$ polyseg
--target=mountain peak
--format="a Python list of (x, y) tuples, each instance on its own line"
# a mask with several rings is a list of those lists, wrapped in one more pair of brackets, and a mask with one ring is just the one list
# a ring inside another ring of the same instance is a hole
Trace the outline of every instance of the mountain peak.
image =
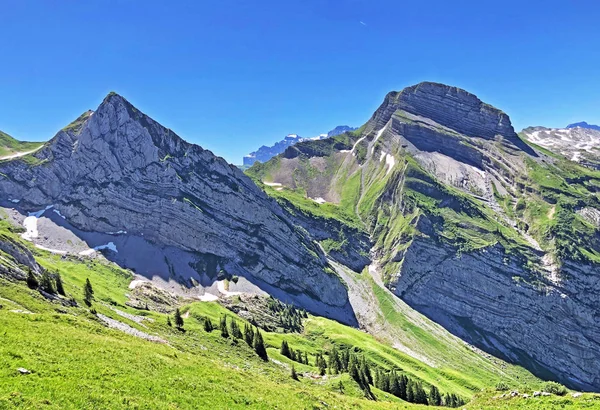
[(567, 125), (567, 129), (575, 128), (579, 127), (581, 128), (590, 129), (598, 131), (600, 131), (600, 126), (591, 124), (586, 123), (588, 122), (583, 121), (581, 122), (579, 122)]

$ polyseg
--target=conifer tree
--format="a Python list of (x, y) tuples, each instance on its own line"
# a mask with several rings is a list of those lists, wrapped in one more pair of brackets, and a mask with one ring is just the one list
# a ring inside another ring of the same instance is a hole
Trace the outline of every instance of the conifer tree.
[(389, 392), (395, 396), (400, 398), (401, 391), (400, 387), (399, 378), (396, 372), (392, 371), (390, 374), (389, 381)]
[(236, 321), (232, 319), (231, 326), (231, 332), (232, 336), (236, 339), (240, 339), (244, 337), (243, 336), (238, 325)]
[(167, 316), (167, 325), (170, 327), (172, 327), (172, 324), (170, 316)]
[(184, 325), (184, 320), (180, 312), (179, 308), (176, 308), (176, 310), (174, 314), (174, 322), (177, 329), (182, 329)]
[(330, 370), (331, 374), (337, 374), (341, 371), (340, 360), (337, 348), (334, 345), (333, 347), (329, 354), (329, 361), (328, 366)]
[(226, 316), (222, 316), (220, 320), (220, 326), (221, 336), (224, 338), (228, 338), (229, 336), (229, 332), (227, 326), (227, 321)]
[(44, 271), (41, 278), (40, 284), (40, 288), (46, 292), (51, 294), (55, 294), (56, 292), (53, 281), (52, 280), (48, 271)]
[(441, 406), (442, 402), (442, 399), (440, 393), (438, 389), (435, 385), (432, 385), (430, 390), (429, 399), (429, 403), (432, 405), (437, 406)]
[(213, 331), (214, 327), (209, 317), (204, 317), (203, 326), (204, 324), (204, 330), (209, 333)]
[(415, 402), (415, 397), (414, 388), (412, 380), (408, 379), (406, 390), (406, 401), (413, 403)]
[(358, 364), (354, 355), (352, 354), (351, 353), (349, 361), (348, 370), (350, 377), (358, 383), (360, 384), (360, 375), (358, 367)]
[(308, 355), (307, 352), (304, 352), (304, 364), (308, 365), (309, 363)]
[(91, 283), (87, 277), (84, 287), (84, 301), (86, 305), (91, 306), (94, 299), (94, 292)]
[(35, 276), (35, 275), (31, 269), (32, 268), (28, 268), (28, 272), (26, 282), (27, 282), (27, 286), (31, 289), (37, 289), (39, 285), (39, 283)]
[(420, 382), (415, 384), (415, 398), (414, 396), (415, 403), (429, 405), (427, 395)]
[(292, 379), (297, 380), (298, 380), (298, 376), (295, 369), (294, 365), (292, 365), (291, 370), (291, 375)]
[(55, 280), (56, 288), (57, 293), (63, 296), (66, 296), (61, 276), (59, 272), (57, 272), (55, 276)]
[(262, 335), (258, 329), (256, 329), (254, 336), (254, 349), (258, 356), (264, 360), (264, 361), (268, 361), (268, 357), (266, 349), (264, 343)]
[(280, 352), (282, 355), (289, 358), (290, 356), (290, 352), (288, 344), (286, 340), (283, 340), (281, 345)]
[(254, 337), (254, 332), (251, 326), (252, 325), (247, 324), (245, 325), (244, 334), (244, 338), (249, 347), (253, 347)]
[(398, 397), (399, 397), (403, 400), (407, 401), (407, 388), (408, 380), (407, 376), (403, 375), (400, 375), (398, 380), (399, 382), (399, 388), (400, 392)]

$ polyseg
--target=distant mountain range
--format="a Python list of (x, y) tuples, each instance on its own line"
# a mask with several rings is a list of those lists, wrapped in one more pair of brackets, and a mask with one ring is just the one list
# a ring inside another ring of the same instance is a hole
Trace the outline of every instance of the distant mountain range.
[(589, 124), (586, 122), (579, 122), (577, 123), (569, 124), (566, 128), (568, 129), (580, 127), (581, 128), (590, 129), (598, 131), (600, 131), (600, 126), (591, 124)]
[(277, 142), (271, 146), (262, 146), (257, 150), (243, 157), (243, 166), (248, 167), (252, 165), (257, 161), (264, 163), (273, 157), (284, 152), (286, 148), (304, 140), (318, 140), (336, 136), (348, 131), (352, 131), (357, 129), (346, 125), (340, 125), (327, 133), (311, 138), (304, 138), (296, 134), (289, 134), (282, 140)]
[(584, 122), (571, 124), (564, 128), (529, 127), (523, 130), (521, 135), (530, 142), (547, 149), (555, 153), (560, 154), (573, 161), (595, 168), (600, 168), (600, 127), (595, 125), (591, 125)]

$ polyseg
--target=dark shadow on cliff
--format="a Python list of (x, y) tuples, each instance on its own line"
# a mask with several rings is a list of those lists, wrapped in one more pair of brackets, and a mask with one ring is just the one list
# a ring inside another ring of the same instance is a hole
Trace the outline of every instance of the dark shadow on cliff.
[(563, 376), (552, 371), (536, 360), (524, 350), (516, 348), (512, 348), (496, 335), (490, 333), (478, 327), (467, 317), (459, 317), (446, 315), (443, 311), (432, 306), (427, 306), (411, 303), (404, 298), (400, 298), (413, 309), (440, 325), (449, 332), (486, 353), (501, 359), (509, 363), (523, 367), (542, 380), (550, 380), (559, 382), (572, 389), (593, 392), (600, 392), (599, 388), (586, 383), (582, 381), (576, 381)]

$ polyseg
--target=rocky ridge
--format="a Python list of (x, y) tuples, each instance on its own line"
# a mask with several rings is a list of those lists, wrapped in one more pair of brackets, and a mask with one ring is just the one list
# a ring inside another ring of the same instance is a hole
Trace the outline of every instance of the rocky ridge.
[[(600, 312), (596, 303), (597, 290), (591, 275), (598, 267), (584, 255), (594, 255), (598, 229), (587, 226), (588, 250), (575, 255), (569, 229), (582, 221), (575, 211), (593, 221), (595, 202), (582, 195), (579, 205), (568, 202), (583, 189), (594, 195), (593, 175), (578, 178), (560, 170), (560, 163), (522, 140), (515, 132), (507, 115), (464, 90), (436, 83), (422, 83), (387, 95), (383, 103), (359, 133), (345, 134), (328, 142), (301, 142), (260, 168), (250, 169), (249, 173), (265, 181), (280, 184), (278, 196), (289, 190), (302, 189), (308, 198), (322, 197), (328, 205), (354, 209), (373, 245), (370, 255), (381, 269), (385, 283), (403, 301), (466, 340), (489, 352), (519, 363), (542, 376), (557, 379), (571, 386), (595, 390), (600, 389), (597, 366), (588, 366), (600, 358), (597, 334), (600, 329), (594, 319)], [(565, 175), (583, 185), (571, 193)], [(546, 220), (540, 220), (534, 210), (536, 206), (543, 207)]]
[[(220, 270), (243, 277), (259, 286), (280, 289), (285, 297), (311, 309), (328, 311), (342, 320), (352, 323), (351, 314), (344, 313), (347, 302), (347, 292), (340, 280), (327, 267), (327, 263), (320, 250), (303, 231), (297, 229), (277, 203), (269, 198), (248, 178), (235, 167), (198, 146), (186, 142), (139, 111), (119, 95), (110, 93), (95, 112), (87, 112), (60, 132), (40, 150), (24, 157), (0, 163), (0, 192), (5, 201), (9, 199), (23, 212), (36, 212), (51, 206), (69, 224), (80, 231), (114, 235), (123, 245), (139, 243), (130, 250), (153, 249), (151, 253), (170, 248), (180, 249), (188, 255), (189, 265), (178, 266), (177, 273), (188, 287), (190, 278), (199, 281), (206, 277), (214, 277)], [(152, 277), (157, 274), (170, 278), (175, 262), (166, 257), (164, 262), (141, 273)], [(113, 251), (116, 259), (125, 252), (118, 245)], [(126, 259), (120, 261), (128, 268)]]

